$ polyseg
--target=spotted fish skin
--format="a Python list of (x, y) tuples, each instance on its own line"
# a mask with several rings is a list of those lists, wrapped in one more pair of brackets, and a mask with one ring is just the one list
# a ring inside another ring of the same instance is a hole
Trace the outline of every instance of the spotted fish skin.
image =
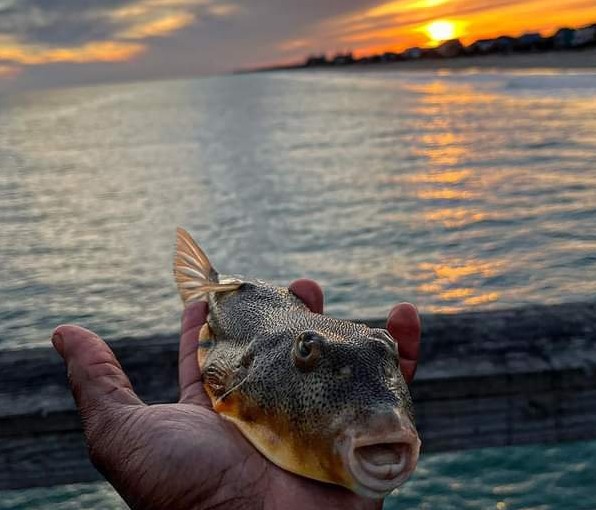
[[(234, 423), (251, 443), (268, 458), (282, 468), (300, 475), (345, 486), (365, 496), (381, 497), (406, 480), (415, 465), (420, 444), (414, 426), (413, 408), (408, 388), (399, 369), (399, 357), (396, 344), (385, 330), (370, 328), (366, 325), (311, 312), (301, 300), (287, 289), (256, 280), (232, 280), (220, 278), (210, 265), (199, 270), (201, 275), (207, 275), (209, 314), (199, 338), (198, 358), (203, 376), (203, 383), (216, 411)], [(177, 272), (178, 285), (187, 283), (187, 277)], [(189, 269), (189, 278), (197, 278)], [(221, 292), (216, 285), (227, 286)], [(185, 288), (195, 289), (190, 282)]]
[[(362, 324), (337, 319), (310, 311), (303, 302), (288, 290), (258, 282), (244, 282), (235, 292), (210, 294), (208, 323), (215, 339), (203, 370), (208, 373), (211, 366), (224, 364), (236, 370), (235, 378), (227, 384), (232, 387), (246, 377), (245, 382), (236, 390), (255, 403), (261, 410), (272, 413), (283, 413), (305, 432), (320, 433), (327, 421), (313, 418), (324, 415), (334, 416), (349, 409), (354, 419), (365, 416), (368, 409), (383, 405), (404, 407), (413, 420), (412, 402), (404, 380), (396, 366), (397, 354), (394, 342), (385, 340), (387, 336)], [(303, 372), (294, 366), (291, 353), (295, 339), (304, 331), (315, 331), (326, 339), (316, 372)]]

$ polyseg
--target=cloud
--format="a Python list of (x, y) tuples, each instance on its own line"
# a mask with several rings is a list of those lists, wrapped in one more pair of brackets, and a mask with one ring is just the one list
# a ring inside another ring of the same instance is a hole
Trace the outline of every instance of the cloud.
[(7, 63), (16, 63), (24, 65), (32, 65), (49, 64), (61, 62), (79, 63), (96, 62), (118, 62), (128, 60), (140, 54), (146, 48), (142, 45), (137, 43), (124, 43), (112, 41), (101, 41), (88, 43), (75, 47), (50, 47), (39, 45), (26, 45), (15, 43), (0, 44), (0, 61)]
[(496, 0), (489, 2), (478, 0), (126, 0), (0, 0), (0, 64), (4, 69), (0, 75), (13, 76), (22, 68), (21, 74), (11, 81), (23, 86), (39, 86), (108, 81), (163, 78), (227, 72), (235, 69), (286, 62), (297, 62), (311, 53), (353, 50), (357, 53), (392, 50), (399, 51), (409, 46), (429, 44), (428, 38), (420, 29), (422, 25), (439, 18), (457, 21), (465, 39), (531, 30), (550, 31), (563, 24), (576, 26), (596, 20), (596, 4), (591, 0), (560, 0), (556, 10), (544, 8), (544, 0)]
[[(288, 45), (287, 52), (297, 55), (307, 50), (309, 29), (322, 20), (333, 18), (351, 11), (376, 5), (380, 0), (303, 0), (299, 2), (267, 0), (0, 0), (0, 65), (6, 67), (1, 76), (16, 73), (12, 69), (23, 68), (17, 80), (20, 87), (38, 87), (120, 80), (156, 78), (215, 73), (286, 58), (287, 51), (281, 51), (276, 47), (287, 38), (304, 39), (304, 43)], [(4, 90), (8, 89), (7, 80), (2, 79), (0, 85)]]
[(119, 62), (137, 57), (146, 50), (152, 39), (168, 36), (196, 22), (203, 17), (216, 17), (231, 16), (238, 11), (238, 6), (230, 3), (218, 3), (214, 0), (88, 0), (84, 2), (80, 0), (0, 0), (0, 61), (10, 64), (30, 66), (63, 62), (72, 63)]
[(182, 12), (162, 17), (157, 17), (152, 20), (135, 24), (118, 33), (117, 36), (123, 39), (142, 39), (167, 36), (171, 33), (191, 24), (195, 20), (195, 16), (191, 13), (186, 13)]
[(93, 41), (109, 39), (111, 33), (116, 27), (106, 19), (106, 14), (118, 5), (132, 3), (133, 0), (124, 0), (120, 2), (109, 0), (104, 1), (94, 0), (83, 2), (72, 0), (23, 0), (5, 4), (0, 9), (0, 34), (5, 37), (10, 36), (17, 41), (32, 44), (59, 45), (67, 45), (72, 46)]

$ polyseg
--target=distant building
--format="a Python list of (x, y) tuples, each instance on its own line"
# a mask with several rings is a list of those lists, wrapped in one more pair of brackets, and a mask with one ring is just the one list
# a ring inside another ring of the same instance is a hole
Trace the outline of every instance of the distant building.
[(305, 63), (306, 68), (307, 67), (311, 67), (324, 66), (328, 64), (328, 62), (325, 55), (321, 54), (322, 55), (312, 55), (308, 57)]
[(558, 49), (566, 49), (571, 47), (575, 32), (575, 30), (568, 28), (561, 28), (555, 33), (554, 38), (554, 47)]
[(508, 36), (501, 36), (495, 39), (494, 46), (495, 51), (503, 53), (508, 53), (512, 52), (515, 48), (516, 43), (516, 39), (512, 37)]
[(554, 49), (554, 35), (547, 37), (543, 37), (543, 40), (541, 44), (540, 49), (543, 51), (550, 51)]
[(400, 60), (400, 56), (396, 53), (392, 52), (385, 52), (381, 57), (381, 61), (384, 62), (394, 62)]
[(437, 53), (436, 48), (422, 48), (421, 51), (421, 59), (433, 59), (440, 58), (439, 54)]
[(453, 39), (444, 42), (439, 46), (436, 49), (437, 54), (441, 57), (446, 58), (452, 58), (460, 55), (464, 52), (464, 47), (459, 39)]
[(496, 39), (482, 39), (475, 42), (468, 47), (468, 52), (472, 54), (486, 54), (491, 53), (496, 50)]
[(355, 63), (352, 52), (347, 52), (349, 53), (342, 54), (338, 54), (333, 58), (331, 63), (336, 66), (349, 65)]
[(421, 58), (422, 54), (422, 49), (418, 47), (414, 47), (406, 50), (402, 54), (405, 59), (412, 60)]
[(537, 51), (541, 46), (543, 42), (542, 36), (538, 33), (526, 33), (521, 36), (516, 40), (515, 45), (515, 49), (519, 51)]
[(579, 47), (586, 46), (592, 43), (596, 42), (596, 25), (593, 25), (576, 30), (575, 29), (571, 43), (571, 47)]

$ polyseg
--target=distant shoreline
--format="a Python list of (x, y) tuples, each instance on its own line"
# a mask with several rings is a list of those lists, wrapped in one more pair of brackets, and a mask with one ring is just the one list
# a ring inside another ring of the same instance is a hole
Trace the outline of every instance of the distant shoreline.
[(435, 58), (382, 63), (358, 64), (339, 66), (311, 67), (299, 67), (291, 69), (280, 69), (274, 71), (307, 71), (324, 72), (328, 71), (345, 73), (362, 72), (425, 70), (459, 69), (468, 70), (477, 68), (484, 69), (547, 69), (551, 68), (560, 69), (596, 69), (596, 47), (582, 50), (553, 51), (538, 53), (497, 54), (478, 56), (465, 56), (441, 59)]

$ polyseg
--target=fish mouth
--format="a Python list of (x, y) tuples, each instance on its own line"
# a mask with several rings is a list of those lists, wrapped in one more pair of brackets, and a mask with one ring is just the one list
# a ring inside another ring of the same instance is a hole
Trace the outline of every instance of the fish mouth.
[(385, 433), (370, 435), (360, 435), (350, 434), (342, 452), (345, 467), (353, 479), (353, 490), (361, 495), (375, 499), (382, 498), (405, 482), (413, 472), (417, 463), (421, 443), (413, 425), (409, 419), (396, 412), (398, 419), (394, 421), (400, 424), (397, 430), (394, 423)]

